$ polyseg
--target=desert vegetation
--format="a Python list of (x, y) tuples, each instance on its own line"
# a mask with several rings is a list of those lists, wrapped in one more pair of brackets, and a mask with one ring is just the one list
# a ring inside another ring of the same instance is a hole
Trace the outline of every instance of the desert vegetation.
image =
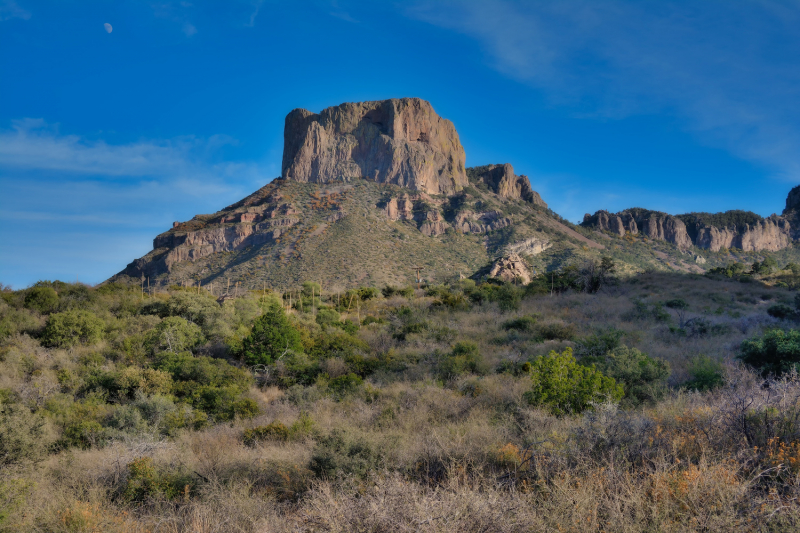
[(217, 299), (203, 289), (174, 286), (149, 292), (137, 284), (109, 283), (98, 286), (43, 281), (23, 290), (0, 291), (0, 531), (96, 532), (295, 531), (795, 531), (800, 524), (800, 377), (800, 335), (793, 269), (770, 264), (722, 267), (707, 275), (652, 272), (616, 279), (613, 261), (608, 259), (541, 274), (528, 285), (463, 279), (419, 287), (383, 286), (330, 292), (312, 281), (288, 291), (238, 291), (238, 297)]

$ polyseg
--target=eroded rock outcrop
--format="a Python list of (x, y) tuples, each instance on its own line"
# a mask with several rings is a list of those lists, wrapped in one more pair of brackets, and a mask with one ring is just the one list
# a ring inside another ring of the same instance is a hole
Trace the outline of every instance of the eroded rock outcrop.
[(534, 191), (527, 176), (523, 175), (516, 175), (511, 164), (506, 164), (475, 167), (468, 169), (468, 175), (473, 179), (479, 180), (486, 184), (489, 188), (499, 196), (506, 198), (521, 199), (532, 204), (545, 208), (549, 207), (542, 199), (538, 192)]
[(551, 247), (551, 244), (548, 240), (537, 237), (533, 237), (522, 241), (508, 245), (505, 249), (507, 253), (511, 254), (530, 255), (536, 255)]
[(488, 276), (511, 282), (518, 281), (524, 284), (530, 283), (531, 279), (530, 271), (524, 260), (517, 253), (513, 253), (507, 256), (499, 258), (493, 265)]
[(718, 228), (713, 226), (703, 226), (698, 229), (695, 245), (716, 252), (723, 248), (737, 248), (747, 251), (778, 251), (788, 246), (791, 242), (791, 225), (785, 218), (773, 216), (740, 229), (733, 227)]
[(403, 98), (378, 101), (343, 104), (325, 109), (318, 114), (302, 109), (295, 109), (287, 115), (285, 123), (282, 177), (300, 182), (327, 183), (336, 180), (357, 177), (369, 179), (381, 183), (389, 183), (433, 194), (451, 194), (463, 188), (468, 182), (465, 172), (465, 154), (454, 126), (451, 122), (438, 116), (429, 103), (418, 98)]
[(608, 231), (621, 236), (641, 233), (650, 239), (670, 242), (682, 249), (688, 248), (693, 244), (684, 224), (679, 218), (660, 212), (641, 209), (634, 209), (617, 213), (610, 213), (604, 210), (598, 211), (593, 215), (586, 214), (582, 225), (604, 231)]
[(404, 194), (399, 197), (390, 199), (386, 204), (385, 212), (388, 218), (393, 221), (402, 220), (413, 220), (413, 200), (408, 194)]
[(484, 233), (497, 230), (512, 225), (512, 219), (502, 216), (502, 214), (496, 211), (477, 213), (470, 211), (462, 211), (455, 216), (454, 226), (463, 233)]

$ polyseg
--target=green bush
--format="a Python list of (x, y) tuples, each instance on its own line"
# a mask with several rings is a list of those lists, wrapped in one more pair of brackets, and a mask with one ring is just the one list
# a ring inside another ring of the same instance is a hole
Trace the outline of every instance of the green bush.
[(235, 417), (251, 417), (257, 413), (257, 406), (253, 400), (239, 398), (243, 393), (247, 391), (252, 382), (252, 376), (245, 370), (234, 367), (224, 360), (204, 356), (196, 357), (187, 352), (179, 354), (165, 353), (156, 361), (156, 368), (170, 374), (174, 382), (172, 392), (176, 397), (213, 416), (218, 420), (229, 420)]
[(330, 435), (320, 437), (314, 449), (310, 465), (310, 469), (317, 477), (330, 479), (340, 476), (366, 477), (369, 473), (377, 470), (381, 457), (377, 450), (363, 439), (353, 438), (342, 430), (335, 429)]
[(572, 340), (575, 335), (575, 326), (571, 324), (557, 323), (539, 325), (536, 330), (536, 339), (538, 342), (542, 342), (550, 340)]
[(333, 309), (322, 308), (318, 311), (315, 319), (316, 323), (322, 326), (328, 326), (337, 325), (340, 319), (339, 313)]
[[(630, 348), (622, 345), (616, 347), (604, 356), (595, 359), (597, 368), (604, 374), (612, 378), (624, 388), (626, 401), (635, 404), (655, 401), (662, 398), (667, 389), (667, 380), (670, 374), (670, 367), (665, 361), (651, 357), (635, 348)], [(581, 360), (584, 364), (591, 359)]]
[(537, 321), (537, 317), (529, 315), (503, 322), (502, 328), (506, 330), (514, 330), (522, 332), (530, 332), (534, 331)]
[(338, 396), (343, 396), (356, 390), (363, 384), (363, 379), (354, 373), (351, 373), (342, 375), (332, 379), (328, 382), (328, 388)]
[(778, 376), (795, 369), (800, 369), (800, 330), (791, 329), (787, 331), (779, 330), (769, 330), (761, 337), (755, 337), (742, 342), (738, 358), (747, 364), (761, 371), (762, 375), (766, 376), (772, 374)]
[(478, 348), (476, 343), (465, 341), (456, 343), (450, 353), (442, 356), (438, 363), (438, 374), (443, 379), (450, 379), (455, 378), (469, 372), (479, 374), (486, 373), (486, 369)]
[(540, 357), (531, 363), (530, 375), (533, 387), (525, 396), (530, 404), (548, 409), (553, 415), (576, 414), (591, 408), (593, 404), (608, 401), (619, 401), (626, 393), (621, 385), (617, 385), (613, 378), (605, 376), (596, 368), (579, 365), (573, 356), (571, 348), (567, 348), (563, 353), (552, 351), (547, 355)]
[(58, 294), (52, 287), (46, 286), (35, 286), (28, 290), (24, 300), (24, 306), (29, 309), (32, 309), (44, 314), (50, 313), (56, 310), (58, 306), (59, 300)]
[(163, 498), (170, 500), (176, 499), (181, 496), (188, 496), (193, 490), (195, 483), (191, 475), (180, 471), (171, 473), (159, 472), (154, 465), (151, 457), (139, 457), (128, 464), (128, 475), (126, 485), (122, 495), (123, 500), (131, 502), (144, 502), (151, 499)]
[(53, 314), (48, 317), (41, 339), (44, 345), (52, 347), (70, 347), (80, 343), (93, 344), (101, 340), (104, 332), (104, 322), (91, 312), (83, 310), (71, 310)]
[(48, 444), (45, 440), (45, 420), (37, 414), (32, 413), (28, 408), (18, 404), (11, 404), (0, 401), (0, 468), (40, 459), (44, 454)]
[(621, 339), (624, 335), (623, 331), (611, 327), (606, 330), (601, 330), (591, 335), (579, 340), (575, 341), (575, 353), (578, 358), (588, 357), (602, 357), (619, 347)]
[(191, 351), (204, 342), (204, 338), (200, 327), (192, 323), (181, 317), (170, 316), (164, 319), (149, 333), (147, 343), (152, 352), (160, 352), (164, 351), (168, 352), (177, 353), (187, 351)]
[(776, 304), (771, 306), (766, 310), (769, 315), (779, 319), (790, 319), (795, 318), (796, 314), (796, 310), (789, 306), (785, 304)]
[(702, 392), (712, 390), (721, 386), (724, 384), (724, 368), (721, 362), (704, 355), (701, 355), (694, 358), (691, 362), (688, 370), (691, 378), (682, 385), (688, 389)]
[(242, 441), (249, 446), (253, 446), (258, 442), (266, 440), (285, 441), (289, 440), (290, 431), (282, 422), (275, 421), (265, 426), (259, 426), (248, 429), (243, 432)]
[(243, 346), (244, 360), (248, 365), (269, 364), (281, 357), (293, 351), (298, 352), (302, 350), (301, 338), (299, 333), (290, 323), (281, 305), (277, 302), (273, 302), (263, 315), (257, 318), (249, 336), (244, 339)]

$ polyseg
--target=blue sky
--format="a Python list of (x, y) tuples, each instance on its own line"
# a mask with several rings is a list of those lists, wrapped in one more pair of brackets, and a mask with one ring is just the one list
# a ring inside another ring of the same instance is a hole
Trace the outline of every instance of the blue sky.
[(573, 222), (598, 209), (618, 210), (638, 206), (675, 213), (748, 209), (763, 215), (781, 211), (787, 192), (800, 178), (800, 2), (561, 0), (557, 2), (468, 1), (273, 1), (177, 2), (0, 0), (0, 282), (20, 288), (43, 278), (100, 282), (152, 248), (152, 238), (176, 221), (223, 208), (280, 175), (284, 115), (296, 107), (317, 111), (343, 102), (414, 96), (429, 100), (439, 114), (455, 122), (470, 165), (509, 162), (532, 183), (554, 210)]

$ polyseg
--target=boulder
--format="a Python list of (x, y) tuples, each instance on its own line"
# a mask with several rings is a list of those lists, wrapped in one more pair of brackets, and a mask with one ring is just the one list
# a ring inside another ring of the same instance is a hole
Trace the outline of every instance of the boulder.
[(439, 117), (428, 102), (416, 97), (344, 104), (324, 109), (319, 115), (304, 109), (295, 109), (287, 115), (285, 122), (282, 178), (303, 182), (322, 183), (351, 178), (365, 178), (381, 183), (389, 183), (433, 194), (453, 194), (468, 184), (465, 168), (465, 154), (454, 126), (450, 121)]
[(521, 257), (514, 252), (509, 255), (498, 259), (491, 268), (489, 276), (511, 282), (518, 280), (524, 284), (530, 283), (531, 279), (530, 271), (527, 265)]

